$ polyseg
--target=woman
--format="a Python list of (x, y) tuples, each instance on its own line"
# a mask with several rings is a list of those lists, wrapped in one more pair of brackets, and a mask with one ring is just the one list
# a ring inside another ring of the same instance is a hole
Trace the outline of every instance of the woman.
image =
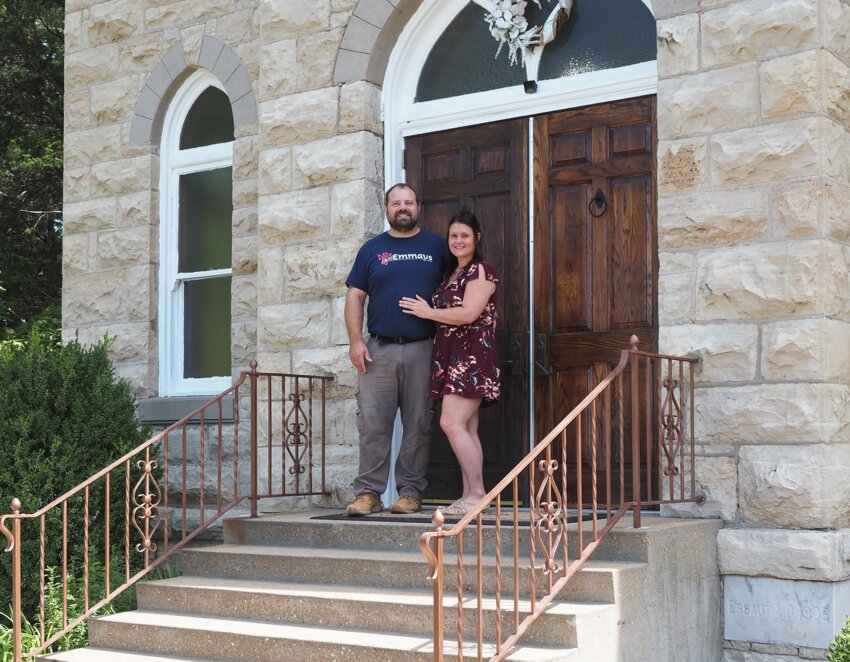
[(424, 298), (402, 298), (399, 303), (404, 312), (437, 322), (437, 331), (432, 354), (431, 397), (443, 400), (440, 423), (460, 464), (463, 478), (463, 492), (460, 498), (447, 507), (441, 508), (447, 515), (463, 515), (485, 495), (483, 480), (483, 454), (478, 432), (478, 412), (480, 407), (495, 403), (500, 395), (500, 364), (495, 336), (496, 310), (496, 288), (499, 278), (492, 266), (483, 261), (479, 248), (481, 237), (480, 225), (475, 215), (463, 210), (449, 221), (447, 241), (450, 252), (446, 276), (432, 298), (433, 308)]

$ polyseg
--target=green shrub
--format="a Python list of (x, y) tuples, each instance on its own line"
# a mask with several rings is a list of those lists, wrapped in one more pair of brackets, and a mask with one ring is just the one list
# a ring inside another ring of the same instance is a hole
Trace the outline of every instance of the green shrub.
[(850, 662), (850, 619), (849, 617), (844, 626), (836, 635), (833, 641), (828, 648), (827, 659), (830, 662)]
[[(126, 381), (118, 380), (107, 354), (107, 339), (88, 349), (75, 341), (62, 345), (55, 334), (34, 328), (27, 340), (0, 343), (0, 513), (8, 513), (13, 496), (21, 499), (23, 513), (32, 513), (114, 461), (146, 439), (136, 417), (135, 400)], [(88, 530), (84, 525), (84, 494), (69, 499), (67, 520), (63, 525), (62, 508), (55, 508), (45, 520), (45, 566), (63, 567), (62, 528), (67, 527), (67, 567), (78, 567), (86, 555), (91, 563), (104, 562), (106, 493), (102, 480), (89, 490)], [(39, 596), (40, 576), (39, 521), (25, 520), (22, 527), (22, 592), (25, 616), (34, 623)], [(109, 496), (111, 515), (110, 547), (119, 546), (123, 554), (125, 473), (123, 467), (112, 474)], [(11, 603), (11, 554), (0, 554), (0, 606)], [(123, 574), (110, 582), (112, 587), (123, 582)], [(137, 554), (130, 562), (134, 569), (138, 564)]]
[[(62, 629), (63, 596), (60, 569), (49, 566), (46, 570), (44, 627), (46, 640)], [(83, 613), (85, 594), (82, 581), (83, 571), (77, 567), (68, 586), (68, 621), (73, 620)], [(87, 622), (83, 622), (49, 647), (44, 654), (75, 649), (86, 646), (88, 642)], [(10, 613), (0, 614), (0, 662), (13, 662), (13, 636)], [(40, 644), (40, 614), (34, 621), (24, 618), (22, 624), (22, 649), (24, 653), (34, 651)], [(131, 587), (99, 611), (98, 615), (118, 613), (136, 608), (135, 587)], [(90, 582), (89, 586), (90, 600), (94, 601), (93, 596), (102, 596), (105, 580), (104, 566), (96, 561), (89, 568)], [(147, 579), (165, 579), (179, 574), (175, 567), (166, 563), (154, 570)], [(113, 563), (112, 573), (120, 573), (121, 569), (117, 563)]]

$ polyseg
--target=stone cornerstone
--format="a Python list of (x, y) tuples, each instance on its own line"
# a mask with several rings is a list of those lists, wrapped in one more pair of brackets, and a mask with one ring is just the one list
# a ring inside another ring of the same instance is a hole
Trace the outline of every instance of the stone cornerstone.
[[(668, 513), (723, 518), (717, 546), (724, 580), (725, 661), (822, 659), (828, 632), (844, 622), (850, 578), (850, 226), (850, 4), (844, 0), (651, 0), (658, 27), (658, 189), (660, 350), (701, 358), (696, 404), (699, 481), (708, 501), (701, 507), (668, 509)], [(68, 0), (66, 4), (65, 185), (63, 324), (65, 335), (87, 341), (115, 335), (112, 353), (120, 374), (132, 381), (140, 398), (157, 396), (157, 321), (159, 134), (163, 113), (176, 86), (192, 70), (201, 66), (220, 76), (231, 99), (236, 125), (233, 202), (232, 358), (236, 373), (254, 356), (265, 370), (334, 374), (329, 409), (329, 477), (335, 505), (348, 498), (358, 452), (352, 398), (357, 375), (349, 365), (342, 313), (345, 275), (359, 243), (382, 229), (383, 151), (380, 88), (391, 44), (422, 0)], [(228, 53), (228, 71), (216, 71), (211, 52)]]

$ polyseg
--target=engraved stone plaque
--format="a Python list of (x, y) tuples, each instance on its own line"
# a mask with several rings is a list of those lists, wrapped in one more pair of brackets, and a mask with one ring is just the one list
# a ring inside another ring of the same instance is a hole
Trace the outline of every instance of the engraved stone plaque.
[(821, 648), (826, 648), (845, 622), (850, 611), (850, 581), (830, 583), (826, 582), (798, 581), (763, 577), (726, 576), (724, 580), (724, 638), (731, 640)]

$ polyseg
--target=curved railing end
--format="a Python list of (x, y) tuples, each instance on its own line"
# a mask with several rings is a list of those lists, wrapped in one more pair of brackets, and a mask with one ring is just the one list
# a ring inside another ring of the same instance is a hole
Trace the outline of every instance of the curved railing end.
[(14, 537), (12, 533), (5, 525), (6, 520), (11, 518), (14, 519), (19, 516), (22, 505), (18, 498), (13, 498), (11, 505), (12, 513), (0, 517), (0, 532), (4, 535), (8, 542), (7, 546), (4, 550), (5, 553), (11, 552), (14, 548)]

